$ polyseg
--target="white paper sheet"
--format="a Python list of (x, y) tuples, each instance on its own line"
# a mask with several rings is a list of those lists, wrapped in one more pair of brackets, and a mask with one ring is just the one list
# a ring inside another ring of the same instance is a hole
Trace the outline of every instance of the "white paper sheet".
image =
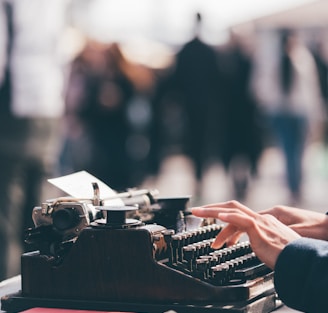
[[(100, 194), (99, 192), (100, 199), (105, 199), (116, 195), (117, 193), (111, 188), (103, 182), (94, 176), (89, 173), (85, 171), (82, 171), (59, 177), (58, 178), (48, 179), (48, 182), (65, 192), (69, 195), (76, 198), (83, 199), (94, 199), (94, 191), (91, 183), (97, 183), (99, 188)], [(113, 199), (105, 201), (107, 205), (123, 205), (123, 201), (120, 199)]]

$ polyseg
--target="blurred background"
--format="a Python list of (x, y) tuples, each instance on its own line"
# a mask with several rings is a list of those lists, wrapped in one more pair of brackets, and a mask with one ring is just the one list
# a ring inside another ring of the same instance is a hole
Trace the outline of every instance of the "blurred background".
[[(126, 65), (125, 71), (134, 91), (126, 91), (125, 114), (127, 133), (121, 137), (122, 151), (127, 162), (113, 162), (119, 173), (105, 174), (104, 161), (99, 163), (99, 170), (89, 169), (114, 188), (123, 188), (127, 186), (154, 186), (166, 195), (179, 194), (191, 194), (193, 203), (197, 204), (236, 198), (258, 208), (279, 203), (308, 206), (320, 209), (321, 204), (318, 198), (325, 182), (326, 111), (327, 19), (327, 3), (323, 1), (277, 1), (266, 3), (259, 1), (230, 1), (226, 3), (215, 1), (139, 1), (84, 1), (71, 1), (70, 16), (72, 22), (67, 33), (71, 35), (70, 42), (78, 51), (110, 49), (116, 44)], [(303, 72), (299, 79), (307, 86), (303, 94), (294, 100), (292, 112), (299, 116), (307, 116), (303, 125), (285, 129), (277, 126), (272, 117), (281, 111), (279, 107), (287, 105), (279, 85), (283, 79), (279, 70), (283, 47), (280, 39), (287, 30), (291, 31), (306, 51), (312, 55), (315, 69), (310, 69), (300, 57), (296, 62)], [(66, 172), (81, 169), (79, 152), (77, 159), (62, 164)], [(109, 121), (106, 129), (101, 129), (97, 135), (101, 146), (107, 132), (122, 133), (122, 129), (110, 130)], [(214, 54), (192, 44), (196, 38), (207, 46)], [(287, 170), (291, 167), (288, 162), (296, 163), (296, 169)], [(197, 21), (196, 13), (201, 14), (201, 21)], [(117, 175), (123, 181), (116, 185)], [(271, 192), (262, 190), (266, 185)], [(273, 192), (273, 183), (277, 189)], [(291, 147), (286, 152), (286, 145)]]
[(0, 247), (0, 280), (18, 272), (23, 233), (19, 230), (32, 226), (31, 213), (34, 206), (58, 195), (45, 180), (85, 169), (118, 191), (133, 187), (158, 189), (162, 196), (191, 196), (190, 206), (236, 199), (258, 211), (280, 203), (323, 212), (327, 211), (328, 165), (328, 123), (327, 119), (328, 91), (328, 1), (277, 0), (264, 2), (257, 0), (178, 0), (120, 0), (57, 0), (51, 3), (43, 0), (0, 0)]

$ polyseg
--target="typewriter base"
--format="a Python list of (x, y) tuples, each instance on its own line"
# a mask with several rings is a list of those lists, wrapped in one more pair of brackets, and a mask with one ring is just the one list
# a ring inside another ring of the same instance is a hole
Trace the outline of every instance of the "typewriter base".
[(14, 313), (23, 311), (35, 307), (59, 308), (83, 310), (92, 310), (111, 311), (147, 313), (161, 313), (172, 310), (178, 313), (210, 313), (269, 313), (281, 306), (282, 302), (277, 297), (275, 293), (268, 294), (254, 299), (251, 301), (234, 303), (216, 304), (207, 305), (203, 304), (180, 304), (176, 303), (170, 304), (146, 303), (128, 303), (97, 301), (85, 301), (77, 300), (57, 299), (35, 298), (24, 297), (19, 293), (3, 296), (1, 302), (1, 309), (7, 312)]

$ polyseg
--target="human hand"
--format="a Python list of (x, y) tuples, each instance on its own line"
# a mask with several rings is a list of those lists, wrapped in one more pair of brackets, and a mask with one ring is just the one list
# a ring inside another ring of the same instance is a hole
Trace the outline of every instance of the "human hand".
[(296, 239), (300, 238), (300, 235), (287, 226), (282, 223), (272, 215), (268, 214), (260, 214), (253, 211), (237, 201), (230, 201), (226, 202), (213, 204), (192, 208), (192, 212), (195, 216), (207, 218), (214, 218), (219, 219), (224, 222), (228, 223), (217, 236), (212, 246), (214, 249), (219, 248), (224, 244), (230, 245), (236, 243), (243, 232), (247, 233), (252, 249), (260, 260), (265, 263), (268, 267), (274, 269), (278, 256), (288, 243)]
[(328, 216), (322, 213), (282, 205), (278, 205), (268, 209), (258, 212), (261, 214), (269, 214), (275, 217), (284, 224), (287, 225), (299, 234), (304, 237), (314, 238), (315, 239), (328, 240)]

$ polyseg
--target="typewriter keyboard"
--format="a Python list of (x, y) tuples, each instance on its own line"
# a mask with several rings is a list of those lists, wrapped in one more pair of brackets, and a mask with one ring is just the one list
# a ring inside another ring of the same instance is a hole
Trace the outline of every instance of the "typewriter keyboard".
[[(37, 251), (23, 254), (22, 259), (22, 285), (23, 297), (18, 296), (17, 302), (23, 305), (31, 299), (48, 299), (48, 304), (55, 302), (60, 305), (63, 299), (69, 299), (74, 306), (78, 300), (82, 307), (85, 300), (92, 303), (91, 309), (131, 311), (155, 313), (173, 310), (179, 313), (207, 312), (224, 313), (239, 313), (270, 312), (280, 305), (275, 293), (273, 281), (273, 272), (259, 260), (251, 249), (249, 242), (242, 241), (233, 246), (216, 249), (210, 248), (216, 236), (221, 231), (222, 226), (215, 224), (177, 233), (160, 225), (153, 224), (127, 229), (114, 229), (106, 227), (86, 227), (65, 256), (59, 266), (53, 263), (51, 258), (46, 258)], [(106, 307), (99, 306), (102, 302)]]
[(168, 266), (206, 282), (216, 286), (221, 286), (242, 284), (257, 277), (264, 275), (272, 271), (267, 266), (258, 259), (252, 250), (248, 241), (241, 242), (229, 247), (225, 247), (216, 250), (211, 248), (211, 245), (222, 228), (220, 225), (214, 224), (175, 234), (174, 231), (168, 230), (164, 231), (164, 238), (166, 243), (169, 248), (169, 256), (167, 260), (163, 262)]

